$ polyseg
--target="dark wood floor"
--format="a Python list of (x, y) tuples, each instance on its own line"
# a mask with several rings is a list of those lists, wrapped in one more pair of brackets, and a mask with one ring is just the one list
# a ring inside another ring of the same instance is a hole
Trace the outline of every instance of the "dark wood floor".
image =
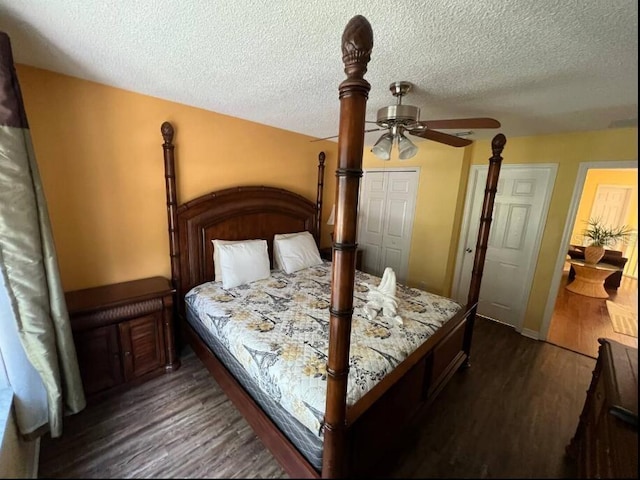
[[(574, 433), (595, 363), (593, 359), (544, 342), (539, 342), (523, 337), (507, 326), (478, 318), (470, 368), (459, 372), (432, 405), (417, 433), (391, 473), (391, 477), (482, 478), (570, 478), (576, 475), (573, 465), (565, 460), (564, 448)], [(286, 476), (193, 353), (187, 353), (181, 369), (116, 395), (65, 420), (63, 436), (58, 439), (42, 438), (39, 477), (54, 478), (217, 478), (277, 478)]]
[[(638, 338), (614, 332), (606, 305), (606, 299), (591, 298), (568, 291), (564, 288), (568, 281), (568, 270), (564, 271), (550, 325), (547, 341), (563, 347), (596, 358), (598, 350), (597, 338), (608, 338), (633, 347), (638, 348)], [(634, 309), (637, 313), (638, 303), (638, 280), (623, 276), (620, 287), (616, 290), (612, 289), (606, 290), (610, 295), (609, 300)]]

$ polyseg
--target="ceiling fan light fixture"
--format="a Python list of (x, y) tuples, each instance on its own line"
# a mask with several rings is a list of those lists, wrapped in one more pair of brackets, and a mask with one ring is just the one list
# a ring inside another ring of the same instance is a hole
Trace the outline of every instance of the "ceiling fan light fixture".
[(374, 145), (370, 151), (379, 158), (383, 160), (389, 160), (393, 144), (394, 136), (390, 133), (384, 133), (378, 140)]
[(398, 136), (398, 143), (399, 159), (403, 160), (411, 158), (416, 155), (418, 151), (418, 147), (409, 139), (401, 133)]
[(401, 104), (399, 105), (393, 105), (381, 108), (377, 111), (377, 123), (385, 125), (392, 124), (400, 124), (404, 125), (417, 124), (420, 114), (419, 108), (414, 106)]

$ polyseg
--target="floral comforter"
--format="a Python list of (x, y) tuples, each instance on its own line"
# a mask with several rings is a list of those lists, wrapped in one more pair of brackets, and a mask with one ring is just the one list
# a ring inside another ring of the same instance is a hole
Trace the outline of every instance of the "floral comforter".
[[(290, 274), (274, 269), (269, 278), (225, 290), (220, 283), (209, 282), (193, 288), (186, 296), (186, 301), (204, 325), (229, 351), (246, 370), (251, 378), (276, 402), (313, 432), (319, 435), (325, 407), (330, 294), (331, 262)], [(378, 286), (380, 278), (357, 271), (356, 276), (350, 354), (350, 370), (348, 380), (347, 403), (351, 406), (400, 363), (461, 308), (459, 304), (449, 299), (419, 290), (397, 285), (398, 302), (397, 314), (403, 318), (403, 325), (390, 318), (379, 317), (369, 320), (362, 309), (368, 292), (367, 284)]]

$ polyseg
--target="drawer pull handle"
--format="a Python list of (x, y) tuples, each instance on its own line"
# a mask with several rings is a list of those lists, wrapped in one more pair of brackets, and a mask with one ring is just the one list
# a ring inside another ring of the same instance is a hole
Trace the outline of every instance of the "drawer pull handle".
[(124, 352), (125, 356), (127, 356), (131, 355), (131, 352), (130, 351), (126, 351)]

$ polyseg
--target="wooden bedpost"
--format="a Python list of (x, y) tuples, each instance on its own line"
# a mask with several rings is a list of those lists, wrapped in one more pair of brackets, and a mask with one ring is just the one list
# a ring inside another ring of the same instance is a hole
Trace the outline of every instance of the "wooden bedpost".
[(470, 286), (467, 303), (467, 309), (472, 309), (472, 313), (469, 316), (464, 339), (464, 350), (466, 354), (465, 366), (470, 366), (470, 350), (476, 313), (488, 242), (500, 169), (503, 157), (501, 155), (506, 143), (506, 137), (502, 134), (497, 134), (492, 141), (492, 157), (489, 159), (490, 163), (488, 171), (480, 223)]
[(174, 145), (173, 146), (174, 129), (171, 123), (165, 121), (161, 126), (161, 131), (164, 142), (163, 146), (165, 177), (166, 199), (168, 222), (168, 228), (171, 264), (171, 274), (172, 286), (178, 293), (174, 302), (178, 313), (182, 312), (182, 298), (180, 286), (180, 268), (177, 211), (177, 194), (175, 172)]
[(317, 194), (316, 209), (317, 213), (316, 226), (316, 242), (320, 247), (321, 237), (322, 215), (323, 195), (324, 179), (325, 161), (326, 157), (324, 152), (320, 152), (318, 156), (318, 177)]
[(337, 187), (335, 201), (335, 223), (333, 252), (328, 358), (327, 365), (327, 391), (324, 424), (324, 438), (322, 476), (326, 478), (339, 478), (347, 475), (348, 457), (346, 433), (346, 399), (349, 359), (349, 350), (353, 304), (354, 279), (355, 280), (357, 209), (360, 178), (362, 174), (362, 160), (366, 107), (370, 85), (363, 77), (366, 72), (373, 44), (373, 32), (367, 19), (359, 15), (352, 18), (345, 28), (342, 38), (342, 49), (344, 68), (347, 78), (339, 85), (340, 115), (338, 150), (338, 168), (336, 172)]

